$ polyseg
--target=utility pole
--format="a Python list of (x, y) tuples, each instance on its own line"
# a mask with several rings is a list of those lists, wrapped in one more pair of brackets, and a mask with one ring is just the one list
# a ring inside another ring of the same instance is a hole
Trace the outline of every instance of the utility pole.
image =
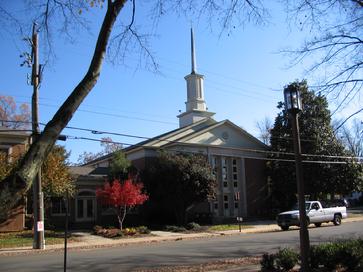
[[(44, 208), (42, 187), (41, 180), (41, 170), (39, 170), (33, 182), (33, 210), (34, 228), (33, 249), (45, 249), (44, 230)], [(36, 27), (36, 23), (34, 23), (33, 26), (32, 40), (31, 44), (32, 48), (32, 68), (31, 83), (33, 87), (32, 104), (32, 142), (34, 142), (40, 133), (39, 124), (38, 101), (38, 92), (40, 80), (40, 72), (38, 56), (38, 35)]]

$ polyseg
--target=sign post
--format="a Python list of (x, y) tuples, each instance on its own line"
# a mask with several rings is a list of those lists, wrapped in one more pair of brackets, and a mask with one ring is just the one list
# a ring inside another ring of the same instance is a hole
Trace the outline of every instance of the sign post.
[(239, 232), (241, 232), (241, 224), (243, 220), (243, 217), (237, 217), (237, 219), (239, 226)]

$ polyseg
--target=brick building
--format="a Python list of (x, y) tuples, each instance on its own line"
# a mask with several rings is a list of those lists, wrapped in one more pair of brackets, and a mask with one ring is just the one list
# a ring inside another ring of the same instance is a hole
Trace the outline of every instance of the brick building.
[[(192, 66), (191, 73), (185, 77), (187, 88), (186, 111), (177, 116), (179, 120), (179, 128), (124, 149), (125, 154), (135, 167), (140, 170), (145, 168), (157, 154), (160, 149), (175, 153), (196, 153), (205, 155), (208, 159), (218, 182), (217, 195), (216, 199), (208, 203), (202, 203), (195, 209), (194, 213), (209, 213), (212, 217), (213, 221), (218, 222), (234, 219), (238, 216), (247, 217), (255, 217), (266, 213), (266, 201), (268, 196), (267, 179), (265, 171), (265, 151), (269, 150), (267, 146), (246, 131), (229, 120), (217, 121), (213, 119), (214, 113), (208, 111), (204, 97), (204, 75), (197, 74), (193, 36), (193, 31), (191, 36)], [(84, 214), (100, 214), (100, 208), (96, 208), (95, 193), (89, 190), (89, 209), (96, 209), (94, 212), (88, 211), (82, 195), (76, 196), (76, 203), (78, 202), (79, 215), (75, 214), (75, 220), (84, 220)], [(107, 169), (112, 157), (112, 153), (88, 163), (85, 167), (97, 169)], [(80, 180), (86, 181), (88, 176), (84, 174)], [(102, 178), (100, 178), (92, 184), (100, 184)], [(96, 176), (89, 175), (89, 182)]]

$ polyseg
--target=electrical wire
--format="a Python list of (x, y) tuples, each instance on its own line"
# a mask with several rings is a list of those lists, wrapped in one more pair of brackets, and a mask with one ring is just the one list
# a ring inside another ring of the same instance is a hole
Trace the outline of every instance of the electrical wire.
[[(249, 156), (243, 155), (243, 158), (248, 159), (271, 161), (288, 162), (295, 163), (295, 159), (286, 159), (278, 158), (280, 159), (274, 158), (261, 157)], [(347, 164), (350, 162), (344, 161), (326, 161), (306, 160), (302, 160), (302, 163), (321, 164)], [(86, 140), (100, 142), (104, 142), (104, 141), (97, 139), (85, 137), (71, 136), (68, 135), (67, 138), (77, 140)], [(111, 143), (123, 145), (139, 147), (144, 147), (144, 145), (140, 144), (133, 144), (121, 142), (111, 141), (109, 142)], [(198, 151), (183, 150), (182, 153), (187, 153), (200, 154)], [(168, 148), (167, 151), (181, 152), (181, 150), (177, 149)], [(354, 161), (355, 164), (363, 164), (363, 162), (358, 161)], [(166, 149), (165, 148), (159, 147), (155, 149), (162, 150)]]
[[(69, 126), (64, 127), (66, 128), (76, 130), (85, 131), (90, 132), (94, 134), (108, 134), (118, 136), (128, 137), (147, 140), (151, 140), (155, 139), (161, 142), (166, 142), (170, 144), (185, 144), (187, 143), (173, 140), (161, 139), (157, 139), (154, 137), (149, 137), (127, 134), (103, 131), (100, 131), (92, 129), (75, 127)], [(270, 151), (263, 150), (244, 148), (238, 148), (238, 150), (252, 153), (272, 155), (277, 155), (294, 156), (295, 153), (268, 150)], [(300, 154), (304, 157), (313, 157), (328, 158), (332, 158), (350, 160), (363, 160), (363, 157), (343, 156), (328, 155), (310, 154)], [(71, 139), (80, 140), (78, 139), (87, 140), (101, 142), (105, 142), (105, 140), (92, 138), (64, 135), (62, 135), (67, 137), (67, 139)], [(131, 146), (144, 146), (144, 144), (134, 144), (112, 141), (108, 141), (106, 142)], [(0, 120), (0, 122), (6, 121), (7, 122), (20, 123), (31, 123), (33, 122), (16, 121), (12, 121)], [(39, 125), (45, 126), (45, 123), (39, 123)], [(337, 161), (331, 161), (331, 163), (338, 163)], [(269, 158), (270, 160), (274, 160), (274, 158)], [(280, 158), (275, 160), (281, 160)]]

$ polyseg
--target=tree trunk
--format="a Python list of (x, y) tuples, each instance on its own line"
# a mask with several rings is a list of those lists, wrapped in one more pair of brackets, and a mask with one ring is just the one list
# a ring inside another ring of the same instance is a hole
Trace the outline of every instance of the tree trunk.
[(127, 207), (125, 206), (121, 207), (119, 207), (118, 210), (117, 214), (119, 225), (120, 230), (122, 231), (123, 229), (123, 222), (126, 216), (127, 211)]
[[(92, 59), (87, 73), (56, 113), (50, 122), (46, 126), (43, 131), (37, 139), (30, 147), (20, 164), (17, 170), (11, 175), (0, 183), (0, 198), (5, 197), (7, 202), (6, 209), (14, 207), (21, 198), (29, 189), (44, 160), (49, 153), (61, 132), (66, 126), (82, 102), (95, 85), (99, 77), (107, 46), (112, 29), (118, 15), (125, 4), (126, 0), (108, 0), (107, 10), (101, 27)], [(6, 198), (9, 193), (12, 198)]]

